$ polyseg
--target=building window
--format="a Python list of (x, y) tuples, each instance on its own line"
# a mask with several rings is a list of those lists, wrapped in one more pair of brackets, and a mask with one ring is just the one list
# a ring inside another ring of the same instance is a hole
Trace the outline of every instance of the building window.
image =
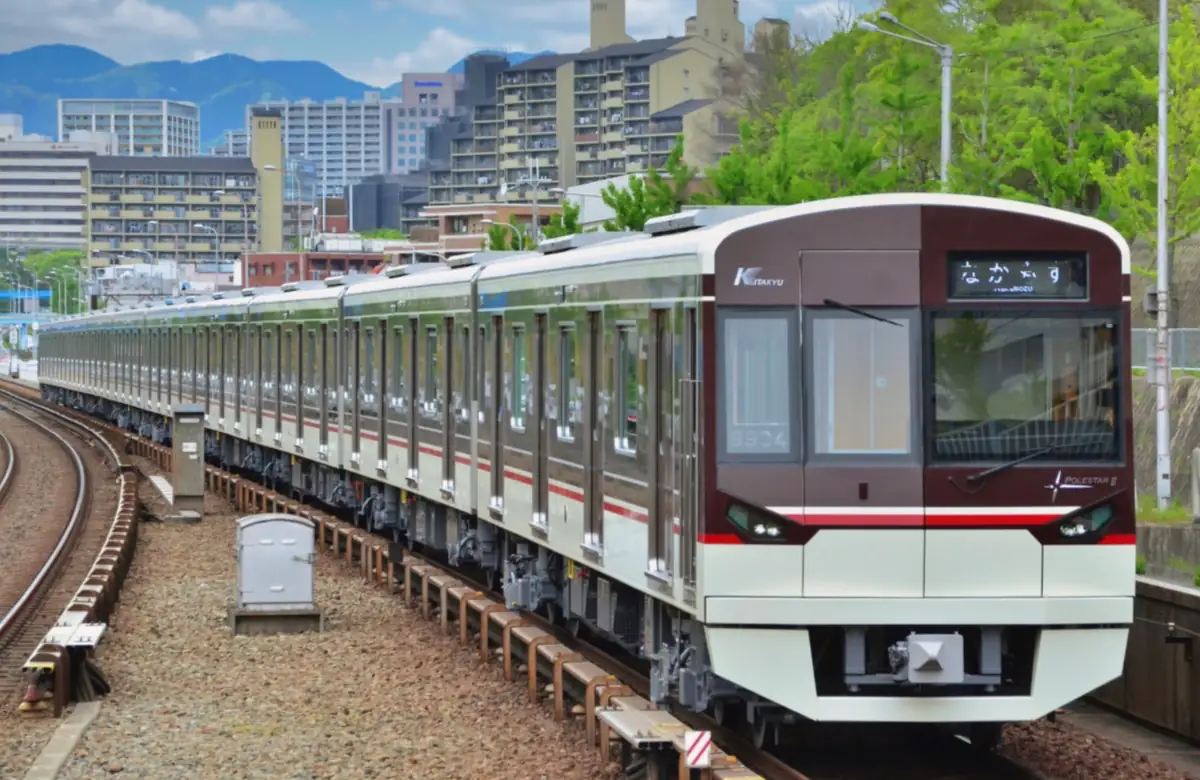
[(800, 451), (795, 431), (798, 423), (795, 403), (798, 374), (792, 349), (795, 338), (795, 316), (793, 312), (767, 309), (743, 309), (724, 312), (719, 324), (718, 359), (724, 375), (719, 398), (719, 456), (726, 461), (763, 460), (794, 460)]

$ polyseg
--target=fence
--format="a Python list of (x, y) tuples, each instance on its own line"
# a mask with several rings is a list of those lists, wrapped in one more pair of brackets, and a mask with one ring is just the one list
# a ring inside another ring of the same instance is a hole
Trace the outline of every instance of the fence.
[[(1171, 330), (1171, 365), (1173, 369), (1185, 369), (1200, 370), (1200, 328), (1179, 328)], [(1134, 328), (1132, 334), (1131, 367), (1137, 369), (1145, 369), (1152, 365), (1151, 356), (1155, 350), (1155, 330), (1147, 328)]]

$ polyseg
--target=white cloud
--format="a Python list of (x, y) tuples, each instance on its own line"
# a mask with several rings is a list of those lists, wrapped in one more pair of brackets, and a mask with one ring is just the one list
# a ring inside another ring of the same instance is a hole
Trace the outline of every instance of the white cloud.
[[(170, 51), (175, 42), (198, 39), (202, 33), (196, 22), (184, 14), (146, 0), (41, 0), (35, 3), (28, 0), (0, 0), (0, 51), (20, 49), (47, 43), (69, 43), (93, 47), (119, 59), (147, 59), (149, 54)], [(148, 41), (161, 49), (146, 50)]]
[(834, 33), (846, 28), (859, 13), (852, 4), (846, 0), (815, 0), (817, 1), (796, 6), (793, 15), (793, 25), (795, 33), (814, 41), (823, 41)]
[(206, 11), (206, 20), (209, 25), (224, 30), (273, 32), (292, 32), (302, 29), (302, 24), (291, 14), (279, 5), (268, 0), (240, 0), (230, 6), (213, 6)]
[(217, 50), (196, 49), (191, 52), (190, 61), (194, 63), (209, 59), (223, 54), (224, 52)]
[(390, 57), (376, 57), (368, 62), (357, 62), (342, 64), (336, 68), (346, 76), (375, 86), (384, 87), (396, 82), (406, 73), (427, 72), (442, 72), (463, 57), (479, 49), (488, 48), (521, 49), (519, 46), (498, 47), (494, 42), (486, 43), (469, 39), (442, 27), (436, 27), (413, 50), (398, 53)]

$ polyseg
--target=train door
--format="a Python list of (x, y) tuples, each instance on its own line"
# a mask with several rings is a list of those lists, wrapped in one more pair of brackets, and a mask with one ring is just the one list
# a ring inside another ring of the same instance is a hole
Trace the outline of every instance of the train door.
[(330, 327), (329, 323), (321, 323), (319, 335), (320, 364), (319, 451), (323, 457), (328, 457), (328, 437), (332, 402), (335, 391), (333, 387), (336, 377), (332, 367), (335, 359), (335, 351), (333, 347), (333, 341), (336, 337), (336, 330)]
[(496, 514), (502, 515), (504, 507), (505, 475), (505, 450), (503, 421), (507, 410), (504, 403), (504, 332), (504, 317), (498, 315), (492, 317), (491, 321), (489, 350), (491, 371), (489, 396), (491, 413), (490, 422), (490, 493), (489, 508)]
[(371, 381), (371, 393), (375, 430), (377, 438), (376, 469), (386, 473), (389, 443), (388, 436), (388, 400), (391, 393), (389, 371), (390, 365), (388, 324), (386, 319), (380, 319), (372, 329), (375, 335), (369, 348), (369, 356), (372, 362)]
[(409, 379), (408, 396), (409, 417), (408, 422), (408, 462), (406, 480), (409, 487), (419, 487), (419, 452), (420, 448), (418, 435), (420, 411), (418, 400), (418, 386), (420, 382), (419, 363), (418, 357), (421, 342), (419, 317), (413, 315), (409, 321), (408, 346), (408, 375)]
[(604, 416), (601, 409), (602, 373), (605, 365), (604, 353), (603, 316), (601, 310), (589, 310), (587, 314), (585, 337), (584, 406), (583, 456), (585, 477), (584, 498), (584, 529), (583, 546), (585, 550), (599, 556), (603, 554), (604, 482)]
[(455, 493), (455, 445), (456, 441), (457, 405), (455, 401), (455, 394), (458, 389), (454, 383), (457, 377), (456, 362), (460, 359), (453, 316), (444, 317), (442, 340), (444, 344), (443, 357), (439, 378), (444, 398), (442, 420), (442, 457), (441, 494), (444, 499), (453, 500)]
[(362, 361), (363, 341), (362, 325), (360, 321), (353, 321), (345, 330), (347, 339), (346, 366), (344, 389), (349, 395), (346, 399), (350, 408), (348, 412), (351, 418), (351, 460), (361, 468), (361, 417), (363, 409), (363, 396), (366, 391)]
[(701, 380), (699, 370), (699, 347), (698, 310), (693, 304), (683, 309), (683, 323), (680, 338), (680, 375), (678, 383), (679, 411), (679, 423), (676, 444), (679, 492), (680, 550), (679, 573), (683, 586), (683, 598), (686, 603), (695, 604), (697, 539), (701, 490), (700, 451)]
[(669, 308), (651, 308), (650, 313), (647, 376), (648, 399), (644, 440), (650, 449), (650, 461), (648, 557), (648, 575), (667, 581), (672, 580), (674, 568), (674, 502), (673, 429), (674, 407), (673, 356), (671, 318), (673, 311)]
[(547, 418), (547, 386), (550, 379), (547, 369), (548, 363), (546, 354), (547, 340), (547, 314), (537, 312), (534, 316), (533, 363), (533, 423), (532, 430), (534, 435), (533, 502), (532, 526), (544, 534), (549, 535), (549, 475), (548, 436), (551, 423)]

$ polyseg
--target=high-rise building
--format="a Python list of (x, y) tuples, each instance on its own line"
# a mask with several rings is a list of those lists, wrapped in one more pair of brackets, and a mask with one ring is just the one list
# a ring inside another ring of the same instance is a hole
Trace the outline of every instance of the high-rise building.
[(399, 101), (388, 101), (385, 111), (385, 132), (384, 151), (391, 173), (403, 173), (418, 170), (427, 157), (427, 131), (438, 125), (441, 119), (454, 116), (457, 93), (463, 80), (461, 75), (442, 73), (404, 74), (401, 84)]
[(220, 156), (232, 156), (245, 157), (249, 156), (249, 133), (245, 130), (225, 130), (221, 142), (209, 149), (209, 154)]
[(689, 164), (711, 166), (737, 139), (737, 130), (717, 92), (717, 71), (744, 58), (745, 28), (737, 17), (737, 0), (697, 0), (697, 17), (687, 25), (690, 35), (623, 43), (624, 0), (593, 1), (593, 48), (582, 52), (536, 57), (501, 73), (496, 104), (474, 106), (472, 135), (453, 139), (450, 165), (430, 172), (430, 204), (529, 200), (534, 192), (526, 183), (532, 169), (543, 182), (536, 197), (551, 200), (549, 190), (662, 167), (679, 134), (686, 136), (685, 153)]
[(305, 158), (317, 166), (318, 189), (322, 197), (342, 197), (347, 187), (371, 175), (386, 172), (388, 163), (383, 150), (384, 124), (384, 105), (378, 92), (366, 92), (361, 100), (337, 99), (321, 102), (304, 99), (296, 101), (273, 101), (249, 106), (247, 110), (247, 128), (251, 128), (254, 112), (263, 109), (278, 110), (282, 121), (285, 157)]
[(252, 143), (254, 158), (214, 156), (166, 157), (94, 156), (84, 180), (87, 191), (87, 229), (90, 264), (169, 263), (179, 268), (178, 276), (197, 290), (235, 283), (241, 254), (256, 247), (278, 252), (282, 244), (283, 167), (281, 121), (278, 112), (262, 111), (253, 115)]
[(182, 157), (200, 155), (200, 111), (196, 104), (178, 101), (143, 99), (114, 100), (74, 99), (59, 99), (58, 104), (58, 139), (65, 140), (71, 132), (81, 130), (112, 133), (116, 140), (115, 151), (116, 155)]
[(50, 250), (83, 249), (85, 241), (84, 190), (83, 180), (90, 158), (98, 154), (112, 154), (112, 135), (79, 131), (73, 132), (64, 144), (43, 136), (24, 134), (22, 118), (18, 115), (0, 115), (0, 245)]

